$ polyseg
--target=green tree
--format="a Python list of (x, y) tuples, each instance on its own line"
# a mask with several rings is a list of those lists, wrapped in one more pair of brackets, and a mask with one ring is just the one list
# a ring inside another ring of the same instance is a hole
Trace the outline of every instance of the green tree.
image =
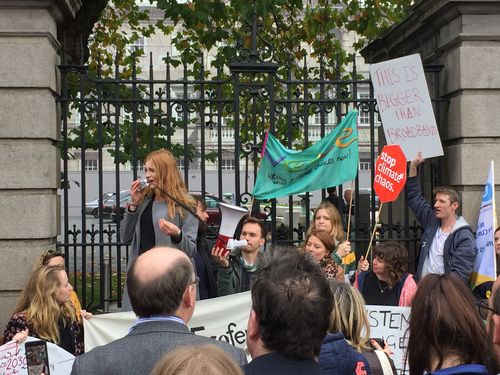
[[(181, 53), (179, 59), (167, 58), (172, 66), (184, 65), (187, 76), (197, 80), (213, 78), (216, 70), (220, 80), (231, 77), (230, 64), (239, 59), (249, 59), (255, 62), (273, 62), (277, 64), (277, 76), (283, 78), (339, 80), (346, 77), (345, 68), (353, 56), (342, 48), (337, 30), (355, 31), (361, 37), (353, 48), (360, 49), (366, 41), (373, 39), (384, 30), (403, 18), (411, 5), (411, 0), (367, 0), (363, 1), (317, 0), (192, 0), (187, 2), (175, 0), (149, 0), (164, 12), (164, 20), (151, 22), (148, 9), (141, 7), (133, 0), (109, 0), (98, 21), (94, 26), (92, 37), (88, 42), (89, 57), (87, 74), (91, 79), (111, 77), (126, 80), (141, 74), (134, 63), (145, 53), (140, 48), (132, 51), (129, 47), (141, 38), (147, 38), (159, 32), (172, 37), (172, 42)], [(75, 129), (70, 136), (70, 146), (77, 147), (82, 144), (82, 136), (87, 147), (95, 148), (119, 139), (122, 148), (110, 151), (122, 162), (143, 158), (150, 146), (174, 148), (177, 154), (191, 158), (195, 152), (194, 148), (185, 149), (180, 145), (172, 145), (168, 142), (174, 131), (183, 125), (169, 117), (159, 108), (154, 108), (155, 121), (148, 117), (147, 112), (130, 103), (120, 107), (121, 117), (118, 135), (113, 127), (98, 124), (92, 116), (95, 108), (89, 111), (79, 108), (85, 118), (84, 127)], [(269, 127), (268, 97), (248, 96), (240, 101), (240, 113), (246, 113), (253, 107), (257, 113), (265, 112), (265, 116), (259, 120), (257, 129), (252, 129), (247, 121), (241, 121), (241, 143), (259, 141), (255, 137)], [(123, 85), (119, 87), (104, 85), (100, 94), (109, 97), (145, 99), (149, 95), (146, 85)], [(299, 128), (287, 129), (285, 116), (278, 116), (275, 123), (275, 132), (288, 143), (306, 147), (302, 141), (303, 133)], [(268, 78), (267, 74), (241, 74), (241, 84), (265, 84)], [(298, 104), (293, 108), (287, 108), (288, 112), (313, 114), (317, 107)], [(92, 94), (96, 87), (72, 87), (75, 97)], [(224, 106), (223, 116), (228, 116), (227, 126), (234, 126), (234, 108)], [(195, 88), (202, 95), (215, 92), (215, 86), (198, 84)], [(208, 68), (200, 57), (209, 51), (214, 56)], [(257, 38), (252, 38), (253, 14), (257, 16)], [(223, 97), (231, 97), (233, 86), (225, 85), (222, 93)], [(276, 85), (277, 97), (286, 95), (283, 86)], [(292, 93), (306, 98), (305, 87)], [(321, 61), (324, 68), (320, 71), (318, 64), (310, 64), (311, 61)], [(313, 99), (319, 94), (309, 92), (307, 98)], [(208, 110), (217, 111), (216, 104), (210, 104)], [(205, 158), (214, 158), (215, 154), (206, 152)], [(188, 120), (198, 124), (199, 117)], [(305, 61), (309, 62), (307, 70), (303, 67)], [(258, 52), (257, 56), (251, 54), (255, 48)], [(196, 113), (201, 108), (197, 107), (191, 110)], [(152, 123), (161, 125), (155, 127), (153, 132)], [(334, 87), (332, 82), (326, 89)], [(138, 145), (134, 152), (134, 142)]]

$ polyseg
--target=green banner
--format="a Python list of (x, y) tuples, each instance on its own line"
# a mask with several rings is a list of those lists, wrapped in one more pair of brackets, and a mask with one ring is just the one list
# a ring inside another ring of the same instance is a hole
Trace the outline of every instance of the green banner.
[(317, 190), (338, 185), (355, 178), (358, 170), (358, 133), (356, 123), (357, 111), (353, 110), (347, 114), (339, 124), (328, 134), (309, 148), (303, 151), (290, 150), (283, 146), (273, 135), (269, 133), (265, 149), (264, 156), (261, 162), (253, 192), (254, 198), (262, 200)]

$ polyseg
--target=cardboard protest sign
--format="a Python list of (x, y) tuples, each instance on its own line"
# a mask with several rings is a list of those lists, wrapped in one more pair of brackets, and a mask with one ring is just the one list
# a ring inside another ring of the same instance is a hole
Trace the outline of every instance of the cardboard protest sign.
[(370, 74), (385, 135), (388, 144), (399, 144), (408, 160), (412, 160), (419, 150), (425, 158), (443, 155), (443, 151), (423, 69), (422, 63), (419, 54), (407, 56), (370, 65)]
[[(0, 346), (0, 375), (8, 375), (13, 374), (28, 375), (26, 360), (26, 352), (24, 343), (19, 344), (13, 341), (12, 341)], [(50, 373), (52, 375), (70, 375), (73, 363), (75, 357), (70, 353), (55, 344), (47, 342), (47, 349), (49, 361)], [(39, 339), (29, 336), (25, 342), (35, 341)]]
[(406, 181), (406, 164), (407, 162), (404, 153), (399, 145), (388, 145), (383, 148), (381, 153), (377, 158), (375, 165), (375, 170), (374, 189), (378, 196), (381, 202), (385, 203), (396, 200), (404, 186)]
[(408, 372), (408, 365), (405, 361), (406, 351), (408, 342), (409, 334), (408, 326), (410, 317), (410, 307), (387, 306), (367, 305), (367, 309), (371, 333), (370, 336), (373, 338), (383, 338), (394, 354), (391, 357), (393, 360), (399, 375), (404, 375), (406, 366), (406, 372)]

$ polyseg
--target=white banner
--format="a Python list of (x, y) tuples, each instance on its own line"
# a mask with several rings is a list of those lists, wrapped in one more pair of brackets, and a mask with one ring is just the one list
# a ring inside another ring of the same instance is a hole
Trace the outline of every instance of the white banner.
[[(251, 306), (251, 299), (250, 292), (245, 292), (232, 295), (197, 302), (193, 316), (189, 323), (190, 330), (202, 336), (212, 337), (221, 341), (226, 341), (235, 346), (242, 348), (246, 348), (246, 333), (247, 323)], [(85, 351), (88, 351), (97, 346), (103, 345), (126, 335), (131, 325), (136, 318), (134, 312), (124, 312), (120, 313), (115, 313), (96, 315), (91, 320), (84, 320), (85, 346)]]
[(379, 112), (381, 117), (387, 144), (398, 144), (402, 148), (407, 160), (413, 160), (419, 151), (422, 151), (423, 157), (426, 158), (443, 155), (443, 151), (425, 77), (420, 55), (415, 54), (370, 65), (370, 75), (373, 86)]
[[(9, 375), (13, 374), (28, 375), (26, 360), (25, 347), (24, 343), (20, 344), (12, 341), (0, 346), (0, 375)], [(70, 374), (75, 356), (54, 344), (47, 342), (47, 349), (49, 362), (50, 372), (51, 375), (66, 375)], [(40, 340), (29, 336), (25, 342)]]
[[(250, 292), (236, 294), (197, 302), (194, 314), (189, 324), (190, 329), (197, 334), (210, 337), (227, 342), (235, 346), (246, 349), (246, 331), (248, 318), (251, 307), (251, 297)], [(410, 312), (410, 308), (406, 307), (380, 306), (367, 306), (371, 330), (371, 338), (384, 338), (394, 353), (392, 357), (400, 374), (403, 374), (402, 370), (404, 366), (404, 354), (407, 344), (407, 330)], [(103, 345), (126, 335), (131, 325), (136, 318), (132, 312), (95, 315), (91, 320), (84, 320), (85, 344), (85, 350), (88, 351), (97, 346)]]

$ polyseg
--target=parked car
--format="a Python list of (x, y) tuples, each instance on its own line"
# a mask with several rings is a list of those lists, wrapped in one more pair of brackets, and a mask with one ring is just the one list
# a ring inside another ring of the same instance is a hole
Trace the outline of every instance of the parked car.
[[(113, 219), (112, 215), (115, 209), (116, 203), (116, 195), (115, 195), (107, 201), (104, 205), (103, 212), (103, 218), (109, 219)], [(130, 190), (124, 190), (120, 191), (120, 199), (119, 197), (120, 202), (121, 202), (127, 198), (127, 197), (130, 198)]]
[[(219, 203), (222, 202), (229, 204), (234, 204), (227, 200), (223, 199), (219, 199), (219, 197), (213, 194), (209, 193), (205, 193), (205, 202), (207, 206), (207, 210), (208, 216), (207, 225), (210, 227), (214, 227), (218, 228), (220, 226), (221, 214), (219, 206)], [(127, 193), (121, 192), (122, 197), (120, 200), (120, 207), (119, 211), (115, 203), (113, 206), (111, 217), (114, 223), (118, 222), (117, 221), (118, 210), (122, 220), (128, 206), (131, 202), (130, 193), (128, 190)], [(195, 197), (202, 197), (202, 192), (198, 191), (191, 191), (190, 194)], [(264, 220), (267, 215), (265, 212), (260, 212), (257, 217)]]
[[(85, 214), (87, 215), (91, 215), (98, 219), (99, 215), (99, 198), (97, 198), (93, 200), (85, 203)], [(115, 193), (113, 192), (108, 192), (103, 194), (102, 199), (102, 203), (103, 203), (102, 207), (104, 208), (104, 206), (110, 199), (114, 199)]]
[[(234, 205), (234, 203), (225, 199), (219, 199), (216, 195), (209, 193), (205, 193), (205, 202), (207, 206), (207, 212), (209, 217), (207, 222), (208, 226), (219, 227), (221, 218), (221, 215), (219, 207), (219, 203), (221, 202)], [(256, 217), (259, 219), (264, 220), (267, 216), (267, 212), (261, 211)], [(196, 197), (202, 197), (202, 192), (196, 191), (194, 192), (190, 192), (190, 194)]]

